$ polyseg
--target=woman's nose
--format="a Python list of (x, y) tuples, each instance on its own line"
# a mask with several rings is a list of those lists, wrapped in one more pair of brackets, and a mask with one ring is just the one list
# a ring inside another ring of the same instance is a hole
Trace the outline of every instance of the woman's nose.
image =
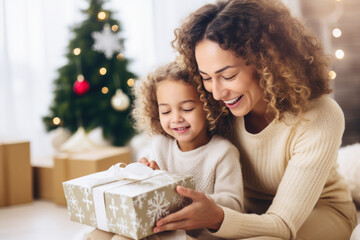
[(226, 93), (226, 91), (223, 85), (220, 81), (215, 80), (214, 82), (213, 80), (212, 87), (211, 91), (212, 89), (213, 98), (217, 100), (222, 100)]

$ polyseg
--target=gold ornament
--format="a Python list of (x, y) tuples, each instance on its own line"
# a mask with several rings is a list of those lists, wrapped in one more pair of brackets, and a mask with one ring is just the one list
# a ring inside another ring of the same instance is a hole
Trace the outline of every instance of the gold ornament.
[(130, 101), (129, 97), (125, 94), (124, 93), (121, 89), (117, 89), (115, 94), (111, 99), (111, 103), (113, 108), (118, 111), (122, 111), (126, 110), (129, 106), (130, 105)]

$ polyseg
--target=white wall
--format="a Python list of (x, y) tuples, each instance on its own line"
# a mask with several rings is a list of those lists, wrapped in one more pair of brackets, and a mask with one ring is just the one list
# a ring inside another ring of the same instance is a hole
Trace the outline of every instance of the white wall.
[[(72, 37), (69, 28), (82, 21), (84, 17), (79, 10), (87, 8), (87, 0), (0, 0), (0, 140), (9, 138), (26, 139), (31, 141), (31, 150), (33, 156), (53, 154), (53, 150), (51, 142), (55, 135), (46, 133), (41, 118), (48, 113), (48, 109), (52, 99), (53, 82), (57, 75), (56, 70), (67, 62), (65, 56), (67, 44)], [(122, 35), (125, 39), (125, 56), (133, 61), (129, 68), (140, 77), (145, 75), (155, 66), (172, 60), (175, 54), (169, 43), (174, 39), (173, 31), (189, 13), (206, 3), (216, 2), (214, 0), (110, 0), (103, 6), (115, 12), (115, 17), (119, 19), (123, 27)], [(294, 12), (299, 16), (298, 0), (284, 0), (290, 7), (294, 7)]]

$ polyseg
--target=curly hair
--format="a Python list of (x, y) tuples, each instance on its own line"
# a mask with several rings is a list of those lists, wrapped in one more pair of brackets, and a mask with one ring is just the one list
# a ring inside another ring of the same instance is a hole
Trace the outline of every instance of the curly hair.
[[(297, 19), (292, 17), (287, 7), (277, 0), (221, 0), (214, 4), (207, 4), (191, 14), (181, 26), (174, 31), (175, 35), (172, 45), (179, 53), (188, 67), (190, 73), (199, 86), (201, 98), (207, 102), (213, 102), (211, 94), (204, 89), (201, 77), (198, 72), (195, 56), (195, 47), (200, 40), (207, 39), (215, 42), (224, 50), (232, 50), (236, 56), (241, 57), (249, 64), (254, 66), (259, 84), (263, 90), (265, 99), (267, 103), (267, 113), (271, 113), (278, 120), (282, 120), (285, 112), (298, 116), (307, 111), (310, 100), (331, 92), (330, 79), (328, 75), (329, 57), (324, 54), (323, 47), (313, 33), (308, 29)], [(215, 111), (219, 112), (222, 107), (219, 103)]]
[[(138, 132), (145, 132), (150, 135), (161, 134), (169, 136), (162, 127), (160, 122), (156, 91), (157, 85), (161, 82), (169, 79), (183, 82), (192, 86), (197, 89), (198, 85), (195, 81), (191, 80), (190, 74), (182, 61), (178, 59), (175, 61), (159, 67), (154, 71), (148, 74), (147, 78), (137, 80), (132, 92), (135, 98), (131, 114), (134, 121), (133, 126)], [(214, 124), (218, 122), (211, 116), (213, 116), (208, 107), (204, 104), (203, 107), (208, 124), (208, 131), (210, 135), (217, 134), (225, 136), (231, 131), (222, 125)], [(225, 121), (230, 121), (226, 119), (221, 121), (225, 124)], [(199, 99), (203, 102), (203, 99)]]

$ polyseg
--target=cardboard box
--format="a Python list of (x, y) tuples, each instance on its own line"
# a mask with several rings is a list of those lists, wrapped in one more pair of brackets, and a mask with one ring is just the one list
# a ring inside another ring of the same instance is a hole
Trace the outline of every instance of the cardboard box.
[(142, 180), (120, 180), (114, 181), (113, 179), (103, 180), (106, 176), (111, 175), (106, 171), (104, 171), (68, 181), (63, 183), (64, 189), (68, 205), (68, 210), (71, 220), (107, 231), (115, 233), (135, 239), (140, 239), (153, 234), (152, 230), (157, 220), (190, 204), (190, 200), (180, 195), (175, 191), (175, 187), (179, 185), (194, 189), (194, 184), (192, 176), (183, 176), (178, 174), (163, 171), (153, 176), (148, 177)]
[(129, 147), (106, 147), (102, 148), (98, 148), (87, 152), (66, 154), (59, 154), (55, 155), (54, 160), (54, 166), (53, 181), (54, 185), (53, 190), (53, 198), (55, 203), (62, 205), (66, 205), (66, 201), (62, 185), (62, 182), (90, 174), (105, 170), (117, 163), (122, 162), (127, 164), (131, 162), (131, 153)]
[(30, 163), (30, 143), (27, 141), (2, 141), (0, 144), (0, 206), (4, 206), (25, 203), (31, 202), (33, 200), (32, 175), (32, 171)]
[(33, 187), (34, 191), (34, 198), (38, 198), (52, 200), (53, 198), (53, 188), (54, 184), (53, 182), (54, 166), (53, 161), (54, 161), (52, 156), (44, 156), (40, 157), (37, 157), (32, 159), (31, 163), (33, 171), (33, 175), (34, 183)]

